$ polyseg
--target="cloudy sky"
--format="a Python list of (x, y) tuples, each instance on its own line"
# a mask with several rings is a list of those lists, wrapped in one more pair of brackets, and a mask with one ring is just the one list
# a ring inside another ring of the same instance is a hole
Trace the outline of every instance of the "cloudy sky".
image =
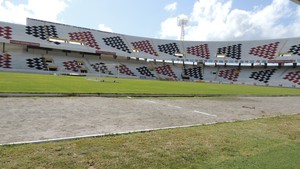
[(300, 37), (300, 7), (288, 0), (0, 0), (0, 21), (10, 22), (22, 24), (26, 24), (26, 17), (28, 17), (78, 26), (130, 35), (140, 36), (153, 38), (172, 39), (180, 39), (180, 29), (177, 25), (177, 17), (184, 16), (190, 19), (185, 30), (186, 35), (185, 40), (209, 41), (220, 40), (246, 40), (275, 38)]

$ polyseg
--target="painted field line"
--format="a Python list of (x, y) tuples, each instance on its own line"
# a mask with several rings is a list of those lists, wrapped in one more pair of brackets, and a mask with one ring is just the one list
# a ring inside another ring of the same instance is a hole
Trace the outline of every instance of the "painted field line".
[(144, 100), (145, 102), (155, 104), (159, 104), (163, 106), (167, 106), (172, 108), (181, 109), (182, 109), (182, 107), (168, 104), (164, 104), (156, 102), (157, 101), (149, 100)]
[(146, 102), (155, 104), (158, 103), (152, 100), (145, 100)]
[(205, 115), (210, 116), (217, 117), (217, 115), (210, 114), (208, 113), (202, 112), (195, 110), (193, 112)]
[(216, 122), (207, 122), (209, 123), (204, 123), (187, 125), (171, 126), (156, 128), (141, 129), (125, 131), (113, 132), (102, 133), (96, 134), (87, 135), (75, 136), (68, 137), (54, 138), (46, 139), (42, 140), (24, 141), (17, 142), (3, 143), (1, 144), (0, 142), (0, 146), (11, 145), (30, 144), (34, 144), (52, 142), (65, 141), (78, 139), (91, 138), (103, 137), (108, 136), (117, 135), (121, 135), (133, 133), (141, 133), (154, 131), (163, 130), (173, 129), (180, 128), (185, 128), (197, 126), (212, 125), (218, 123)]
[[(156, 128), (152, 128), (137, 130), (133, 130), (121, 132), (115, 132), (105, 133), (86, 135), (70, 137), (66, 137), (49, 139), (40, 140), (28, 141), (15, 142), (5, 143), (0, 143), (0, 146), (10, 145), (29, 144), (35, 144), (51, 142), (64, 141), (79, 139), (90, 138), (104, 137), (107, 136), (118, 135), (134, 133), (138, 133), (149, 132), (153, 131), (164, 130), (180, 128), (186, 128), (190, 127), (201, 126), (212, 125), (220, 123), (220, 122), (215, 121), (215, 122), (202, 123), (198, 124), (185, 125), (177, 126), (173, 126)], [(264, 119), (278, 117), (283, 116), (281, 115), (273, 115), (275, 116), (259, 117), (249, 118), (245, 119), (233, 120), (227, 120), (221, 122), (223, 123), (229, 123), (237, 121), (244, 121), (260, 119)], [(285, 114), (288, 115), (296, 115), (300, 113), (292, 113), (290, 114)], [(217, 115), (212, 115), (215, 116)]]
[(183, 107), (171, 105), (166, 105), (169, 107), (180, 109)]

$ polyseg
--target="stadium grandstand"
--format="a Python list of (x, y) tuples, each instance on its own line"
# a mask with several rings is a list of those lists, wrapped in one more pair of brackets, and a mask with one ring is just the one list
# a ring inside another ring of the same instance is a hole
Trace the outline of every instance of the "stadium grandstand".
[(32, 72), (37, 73), (59, 74), (98, 75), (114, 77), (153, 79), (159, 79), (183, 81), (200, 81), (214, 83), (222, 83), (256, 85), (289, 87), (300, 88), (300, 38), (273, 39), (248, 41), (190, 41), (168, 40), (139, 37), (113, 33), (73, 26), (28, 18), (26, 25), (0, 22), (0, 43), (1, 47), (0, 56), (0, 71)]

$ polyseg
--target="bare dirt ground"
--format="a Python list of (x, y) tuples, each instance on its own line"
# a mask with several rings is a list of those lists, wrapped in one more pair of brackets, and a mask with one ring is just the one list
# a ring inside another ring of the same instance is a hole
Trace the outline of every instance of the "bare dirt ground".
[(139, 130), (163, 128), (190, 125), (196, 125), (220, 122), (252, 119), (257, 118), (300, 113), (300, 97), (236, 97), (224, 98), (220, 97), (212, 98), (165, 98), (161, 99), (157, 98), (114, 98), (92, 97), (67, 97), (49, 98), (45, 97), (25, 98), (12, 97), (10, 98), (0, 98), (0, 144), (28, 141), (55, 139), (67, 137), (73, 137), (89, 135), (97, 135), (113, 133), (128, 132)]

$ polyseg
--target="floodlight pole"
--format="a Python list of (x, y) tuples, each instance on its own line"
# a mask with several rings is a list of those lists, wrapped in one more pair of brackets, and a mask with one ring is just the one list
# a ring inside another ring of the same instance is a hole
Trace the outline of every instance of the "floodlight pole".
[(183, 41), (184, 41), (185, 33), (185, 26), (187, 26), (188, 20), (188, 18), (184, 17), (178, 17), (177, 20), (177, 24), (181, 29), (181, 33), (180, 40)]
[(184, 41), (185, 33), (184, 27), (186, 26), (182, 25), (184, 24), (180, 25), (181, 29), (181, 33), (180, 40), (183, 41)]
[[(188, 17), (184, 15), (182, 15), (178, 17), (177, 20), (177, 27), (178, 25), (181, 29), (181, 34), (180, 39), (182, 43), (182, 45), (184, 44), (183, 41), (184, 43), (185, 31), (185, 26), (187, 26), (188, 22)], [(184, 54), (183, 55), (184, 57)], [(184, 64), (184, 61), (183, 62)]]

